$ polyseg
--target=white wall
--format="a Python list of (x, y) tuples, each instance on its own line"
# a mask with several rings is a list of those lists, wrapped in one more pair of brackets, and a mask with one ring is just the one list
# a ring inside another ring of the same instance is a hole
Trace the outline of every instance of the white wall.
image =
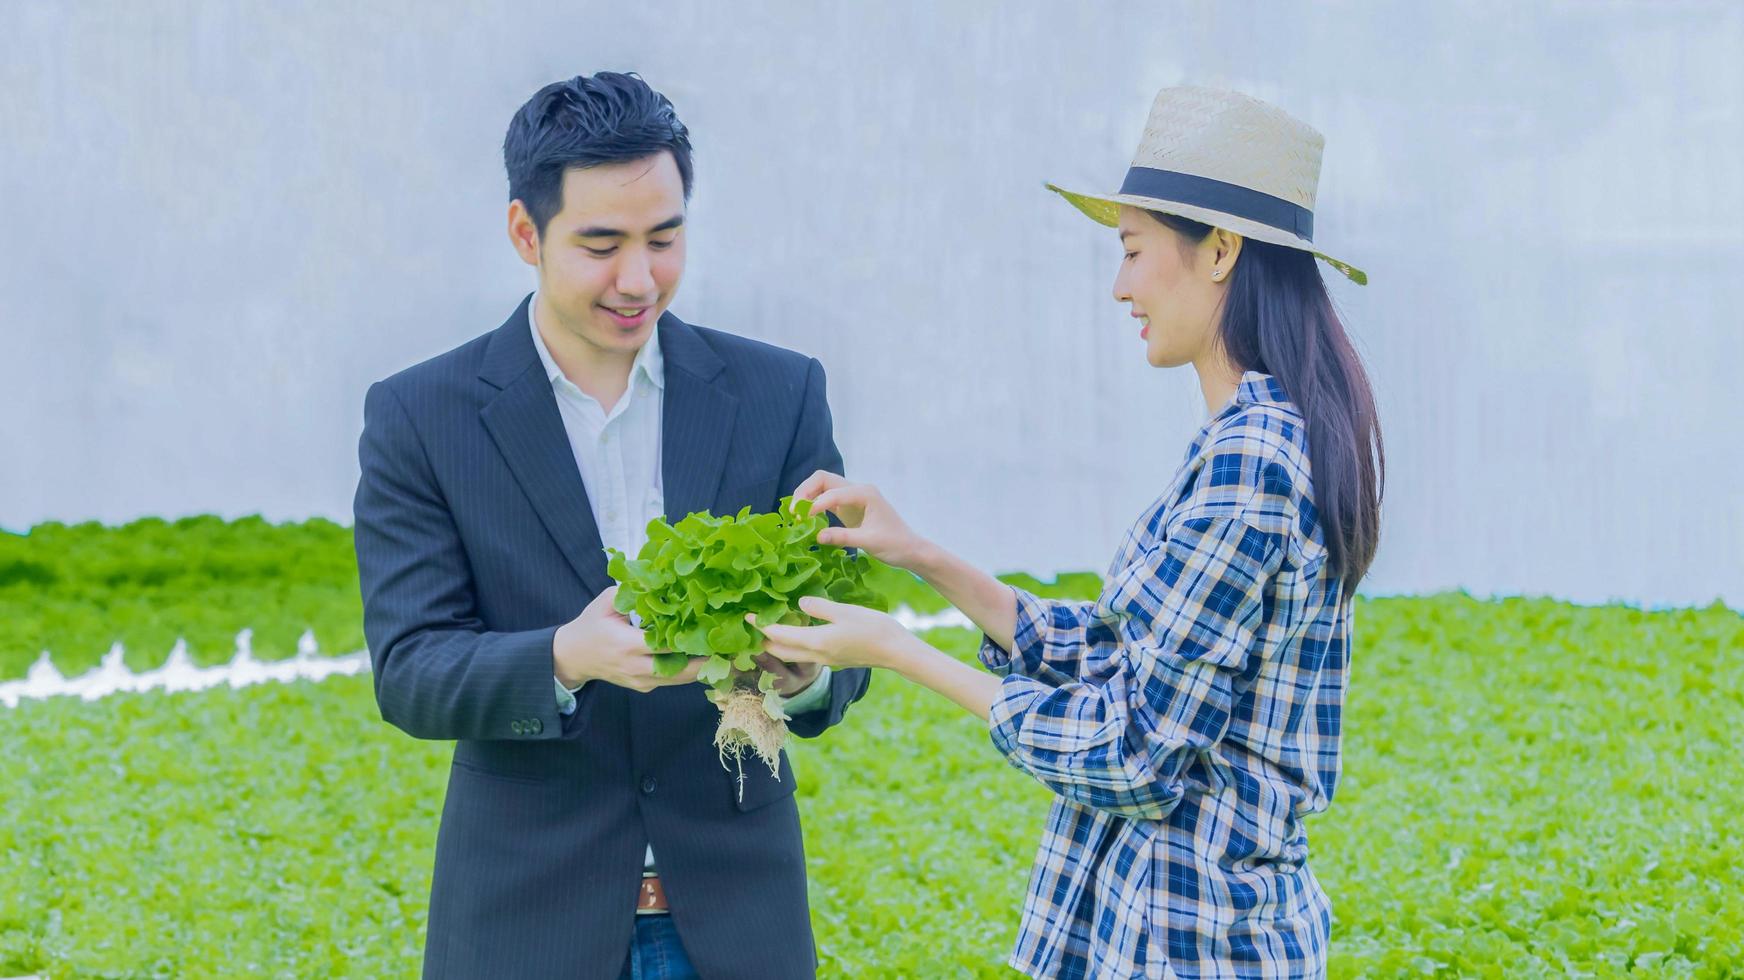
[(851, 474), (880, 482), (918, 526), (995, 569), (1101, 569), (1126, 523), (1161, 489), (1203, 413), (1191, 375), (1148, 369), (1126, 312), (1109, 297), (1118, 244), (1041, 187), (1043, 179), (1117, 185), (1156, 88), (1182, 82), (1229, 85), (1284, 105), (1328, 136), (1317, 225), (1325, 247), (1370, 270), (1373, 286), (1333, 285), (1382, 397), (1391, 475), (1383, 550), (1367, 592), (1545, 593), (1586, 601), (1744, 605), (1744, 468), (1738, 435), (1744, 288), (1744, 8), (1735, 3), (1570, 4), (1270, 3), (530, 3), (511, 15), (460, 0), (350, 4), (5, 2), (0, 13), (0, 524), (206, 512), (348, 518), (363, 390), (370, 381), (494, 327), (532, 283), (505, 241), (500, 142), (511, 112), (543, 82), (603, 68), (639, 70), (677, 104), (698, 148), (689, 273), (674, 310), (687, 319), (777, 341), (823, 358)]

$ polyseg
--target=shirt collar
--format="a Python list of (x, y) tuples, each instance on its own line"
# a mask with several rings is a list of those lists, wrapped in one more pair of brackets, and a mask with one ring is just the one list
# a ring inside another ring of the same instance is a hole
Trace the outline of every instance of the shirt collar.
[[(664, 389), (664, 361), (659, 342), (658, 322), (634, 360), (631, 371), (632, 383), (637, 373), (641, 373), (658, 389)], [(540, 333), (536, 318), (537, 292), (528, 303), (528, 318), (534, 346), (549, 381), (555, 384), (564, 374), (553, 358)]]
[(1234, 397), (1235, 404), (1244, 405), (1275, 403), (1289, 403), (1289, 398), (1281, 383), (1271, 375), (1255, 371), (1246, 371), (1242, 376)]

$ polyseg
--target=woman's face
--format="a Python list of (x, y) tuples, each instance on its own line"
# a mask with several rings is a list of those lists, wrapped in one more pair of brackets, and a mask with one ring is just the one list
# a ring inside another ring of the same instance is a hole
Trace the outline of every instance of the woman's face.
[(1141, 209), (1122, 205), (1117, 228), (1125, 251), (1113, 289), (1115, 300), (1129, 304), (1132, 316), (1138, 319), (1148, 362), (1154, 367), (1173, 367), (1199, 362), (1215, 348), (1219, 309), (1239, 247), (1239, 237), (1217, 229), (1199, 243), (1189, 244), (1179, 234)]

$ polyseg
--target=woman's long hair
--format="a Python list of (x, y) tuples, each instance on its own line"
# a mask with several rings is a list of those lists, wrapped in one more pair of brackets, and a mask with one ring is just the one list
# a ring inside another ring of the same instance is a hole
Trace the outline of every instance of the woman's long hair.
[[(1314, 503), (1332, 566), (1350, 596), (1369, 569), (1378, 544), (1381, 500), (1384, 488), (1384, 449), (1372, 391), (1365, 370), (1336, 313), (1314, 256), (1306, 251), (1245, 238), (1229, 279), (1217, 334), (1223, 350), (1237, 370), (1261, 372), (1275, 377), (1306, 420)], [(1198, 245), (1214, 227), (1177, 216), (1148, 212), (1181, 236), (1184, 246)]]

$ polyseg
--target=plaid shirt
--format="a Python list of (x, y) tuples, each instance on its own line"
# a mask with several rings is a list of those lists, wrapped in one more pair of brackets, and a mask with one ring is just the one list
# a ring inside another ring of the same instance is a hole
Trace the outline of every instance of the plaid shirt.
[(993, 741), (1009, 760), (1057, 793), (1031, 879), (1011, 966), (1037, 977), (1293, 977), (1324, 974), (1331, 905), (1309, 869), (1302, 817), (1327, 807), (1340, 771), (1340, 733), (1353, 609), (1329, 567), (1312, 497), (1304, 421), (1275, 378), (1249, 371), (1233, 401), (1198, 433), (1173, 484), (1129, 530), (1095, 603), (1044, 600), (1019, 589), (1013, 652), (984, 639), (980, 658), (1005, 680), (989, 719)]

